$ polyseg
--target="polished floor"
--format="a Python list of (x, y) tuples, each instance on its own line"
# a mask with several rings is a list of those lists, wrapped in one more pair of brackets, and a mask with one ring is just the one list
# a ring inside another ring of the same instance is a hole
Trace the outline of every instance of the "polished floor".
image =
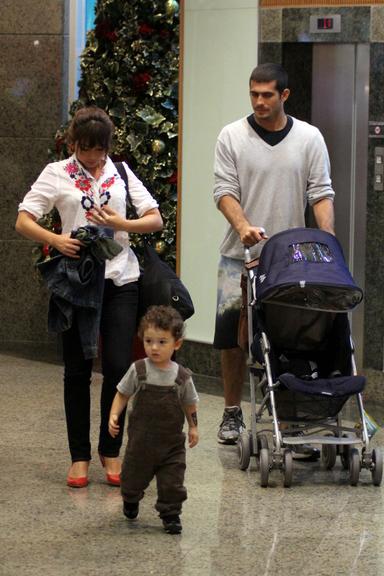
[[(216, 441), (217, 426), (222, 412), (222, 399), (216, 395), (202, 393), (199, 414), (201, 441), (197, 447), (188, 451), (187, 485), (189, 496), (182, 514), (183, 530), (181, 536), (171, 536), (164, 532), (154, 509), (155, 487), (151, 485), (141, 505), (139, 519), (130, 523), (122, 514), (119, 490), (106, 485), (101, 467), (95, 458), (90, 469), (90, 485), (83, 489), (69, 489), (65, 484), (68, 460), (62, 399), (61, 368), (57, 365), (18, 358), (3, 354), (0, 358), (1, 403), (0, 434), (1, 450), (0, 511), (0, 576), (151, 576), (281, 576), (382, 576), (384, 572), (384, 488), (372, 486), (369, 471), (362, 471), (358, 487), (349, 486), (347, 474), (338, 463), (332, 472), (325, 471), (320, 463), (295, 464), (293, 487), (283, 489), (281, 473), (275, 471), (271, 474), (269, 487), (265, 490), (258, 485), (259, 474), (254, 465), (246, 472), (239, 471), (236, 448), (219, 446)], [(101, 377), (96, 373), (93, 388), (93, 438), (97, 432), (97, 408)], [(374, 437), (373, 442), (384, 447), (384, 434), (381, 429)], [(375, 418), (383, 424), (384, 411), (374, 405)], [(249, 405), (245, 403), (245, 410), (249, 415)]]

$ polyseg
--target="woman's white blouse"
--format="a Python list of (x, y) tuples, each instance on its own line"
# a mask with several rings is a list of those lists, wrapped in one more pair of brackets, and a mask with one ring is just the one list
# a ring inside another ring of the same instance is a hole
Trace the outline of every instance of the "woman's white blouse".
[[(52, 208), (56, 207), (60, 215), (63, 233), (68, 233), (77, 228), (88, 224), (88, 214), (93, 205), (102, 206), (107, 204), (122, 216), (126, 218), (126, 192), (124, 182), (121, 178), (112, 160), (108, 157), (102, 174), (97, 181), (77, 160), (75, 154), (68, 159), (47, 165), (19, 205), (19, 211), (26, 211), (38, 219), (50, 212)], [(139, 267), (137, 259), (129, 244), (129, 236), (127, 232), (119, 231), (114, 233), (114, 240), (124, 248), (113, 260), (106, 260), (106, 268), (105, 277), (112, 280), (118, 286), (137, 280), (139, 276)], [(130, 195), (139, 217), (154, 208), (158, 208), (158, 204), (142, 183), (124, 162), (128, 178)]]

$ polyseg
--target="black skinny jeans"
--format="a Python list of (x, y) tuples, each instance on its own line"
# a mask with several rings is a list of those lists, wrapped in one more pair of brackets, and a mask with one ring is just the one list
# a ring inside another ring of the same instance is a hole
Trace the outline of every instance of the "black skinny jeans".
[[(100, 404), (100, 412), (101, 416), (98, 449), (99, 453), (108, 457), (117, 457), (122, 443), (125, 414), (125, 410), (120, 417), (120, 433), (113, 439), (108, 432), (108, 422), (111, 405), (116, 392), (116, 386), (131, 364), (133, 343), (136, 330), (138, 291), (138, 282), (130, 283), (120, 287), (114, 285), (111, 280), (106, 280), (105, 285), (100, 329), (101, 343), (101, 361), (103, 377)], [(72, 327), (62, 334), (64, 369), (64, 399), (69, 446), (72, 461), (87, 461), (91, 459), (90, 424), (90, 389), (93, 361), (84, 359), (75, 317)]]

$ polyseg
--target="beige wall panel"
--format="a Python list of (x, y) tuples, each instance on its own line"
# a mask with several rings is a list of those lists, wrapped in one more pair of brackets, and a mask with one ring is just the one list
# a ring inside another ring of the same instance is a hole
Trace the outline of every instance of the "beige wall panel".
[(180, 239), (180, 269), (182, 278), (190, 289), (197, 312), (188, 322), (187, 339), (203, 342), (212, 342), (216, 301), (216, 281), (219, 246), (224, 230), (224, 219), (213, 204), (213, 163), (215, 142), (220, 129), (226, 124), (248, 114), (250, 110), (248, 95), (248, 81), (251, 70), (257, 63), (258, 29), (258, 12), (257, 3), (253, 1), (225, 0), (208, 1), (186, 0), (185, 6), (183, 109), (181, 234)]

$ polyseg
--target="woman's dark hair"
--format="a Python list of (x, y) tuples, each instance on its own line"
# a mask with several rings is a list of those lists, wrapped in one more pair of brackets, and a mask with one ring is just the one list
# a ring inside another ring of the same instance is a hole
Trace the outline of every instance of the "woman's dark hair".
[(280, 94), (288, 87), (288, 75), (284, 68), (280, 64), (272, 63), (265, 63), (256, 67), (252, 72), (250, 77), (249, 84), (252, 82), (263, 83), (271, 82), (272, 81), (276, 81), (276, 88)]
[(114, 129), (113, 123), (105, 111), (95, 106), (90, 106), (81, 108), (76, 112), (69, 126), (67, 133), (67, 143), (72, 147), (77, 144), (83, 149), (99, 147), (107, 151), (111, 148)]
[(157, 306), (151, 306), (147, 311), (140, 321), (138, 333), (140, 338), (143, 339), (144, 333), (147, 328), (150, 327), (170, 332), (175, 340), (178, 340), (182, 338), (184, 333), (184, 323), (182, 317), (176, 309), (170, 306), (159, 305)]

